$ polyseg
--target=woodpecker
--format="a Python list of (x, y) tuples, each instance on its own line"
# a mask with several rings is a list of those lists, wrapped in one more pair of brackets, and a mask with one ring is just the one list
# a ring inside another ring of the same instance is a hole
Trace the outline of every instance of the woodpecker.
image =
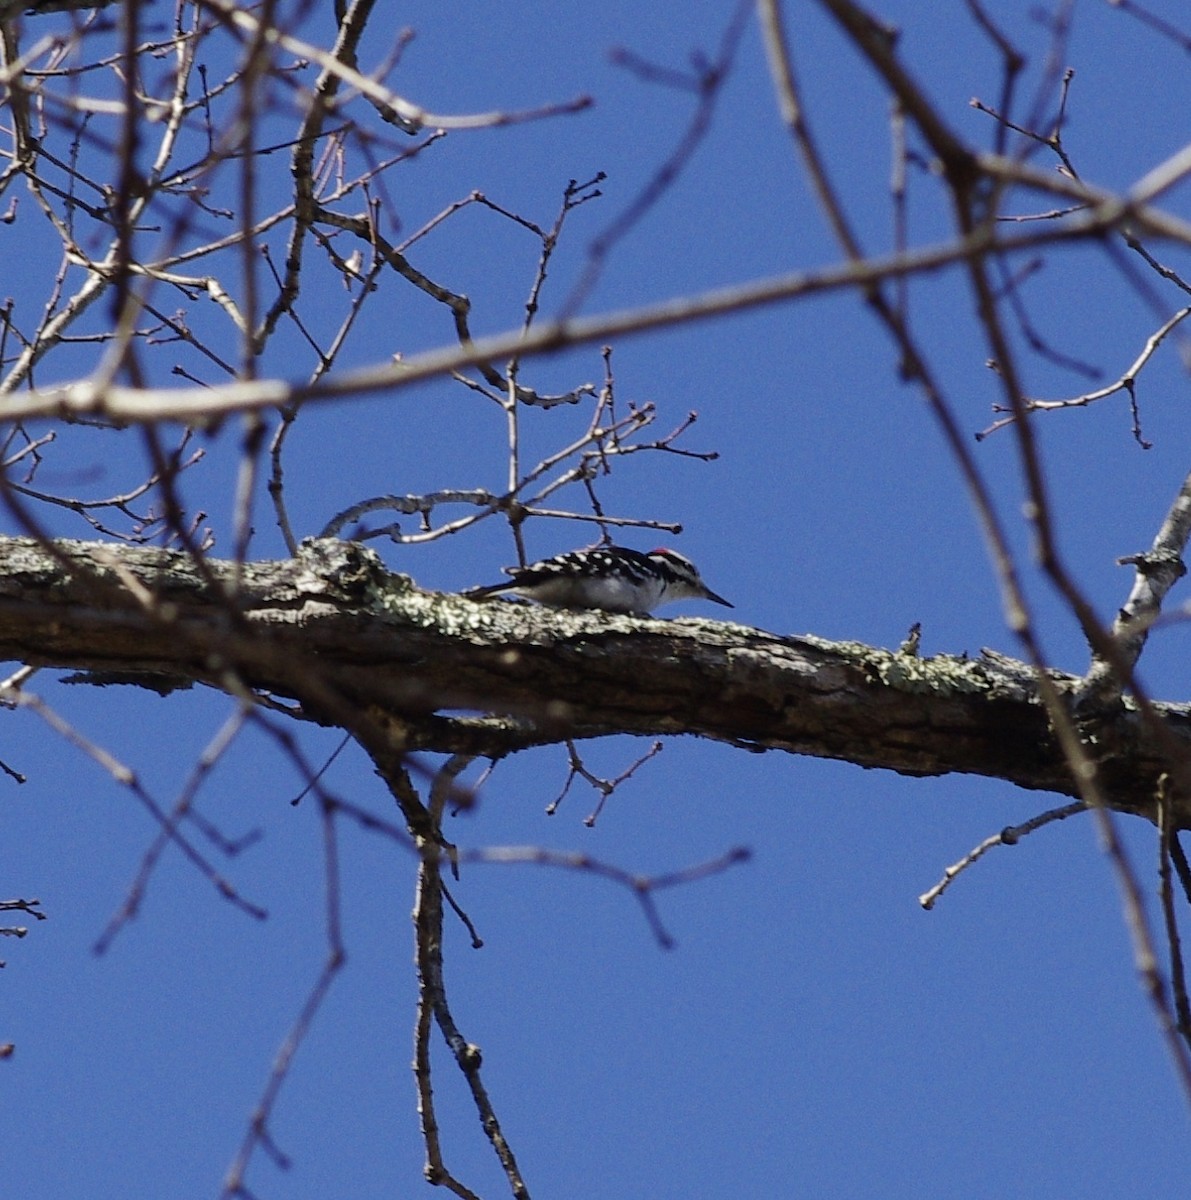
[(480, 600), (505, 591), (553, 607), (595, 609), (616, 613), (646, 615), (664, 603), (690, 598), (706, 599), (730, 608), (735, 606), (709, 589), (702, 581), (696, 568), (687, 558), (670, 549), (661, 548), (645, 553), (629, 548), (608, 545), (592, 549), (569, 552), (521, 568), (504, 568), (511, 581), (475, 588), (462, 593), (472, 599)]

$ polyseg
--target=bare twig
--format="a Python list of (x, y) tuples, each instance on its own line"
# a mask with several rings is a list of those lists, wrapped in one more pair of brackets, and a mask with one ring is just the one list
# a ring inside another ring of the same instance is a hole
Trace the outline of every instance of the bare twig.
[(942, 880), (919, 897), (919, 903), (926, 910), (932, 909), (937, 901), (957, 877), (981, 858), (990, 850), (1000, 845), (1011, 846), (1017, 844), (1021, 838), (1048, 824), (1065, 819), (1078, 813), (1087, 811), (1087, 807), (1081, 800), (1046, 812), (1018, 825), (1008, 827), (981, 842), (956, 863), (946, 868)]
[(276, 1054), (266, 1084), (250, 1119), (247, 1131), (223, 1181), (221, 1200), (251, 1196), (243, 1180), (253, 1155), (258, 1148), (265, 1150), (281, 1168), (289, 1167), (289, 1159), (274, 1142), (269, 1131), (269, 1123), (279, 1095), (288, 1077), (294, 1059), (310, 1031), (318, 1013), (345, 961), (340, 912), (339, 852), (332, 805), (324, 803), (320, 807), (324, 857), (326, 957), (299, 1013)]
[(607, 800), (618, 787), (632, 777), (639, 767), (658, 755), (663, 750), (663, 742), (654, 741), (647, 752), (636, 759), (615, 778), (607, 779), (593, 774), (586, 766), (573, 740), (569, 739), (565, 742), (568, 753), (568, 776), (559, 795), (547, 805), (546, 812), (549, 816), (554, 814), (576, 778), (582, 778), (600, 795), (596, 807), (583, 821), (589, 827), (594, 826)]

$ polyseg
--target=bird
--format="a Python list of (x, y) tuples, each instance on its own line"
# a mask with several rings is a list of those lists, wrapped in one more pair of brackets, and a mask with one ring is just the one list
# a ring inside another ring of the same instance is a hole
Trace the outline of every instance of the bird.
[(689, 559), (671, 549), (657, 548), (647, 553), (625, 547), (607, 545), (568, 552), (523, 567), (505, 568), (509, 581), (470, 589), (462, 594), (473, 600), (481, 600), (507, 592), (552, 607), (591, 609), (620, 614), (647, 615), (662, 604), (684, 599), (705, 599), (730, 608), (735, 605), (708, 588)]

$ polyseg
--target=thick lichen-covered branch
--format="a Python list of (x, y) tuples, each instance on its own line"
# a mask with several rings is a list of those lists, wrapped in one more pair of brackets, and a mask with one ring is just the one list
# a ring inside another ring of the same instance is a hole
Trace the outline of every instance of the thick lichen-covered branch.
[[(478, 604), (456, 595), (422, 591), (359, 544), (329, 540), (306, 543), (296, 559), (242, 564), (206, 559), (201, 571), (186, 554), (95, 543), (0, 538), (0, 658), (83, 671), (91, 681), (197, 682), (226, 688), (228, 679), (293, 703), (297, 715), (353, 730), (377, 760), (415, 750), (495, 755), (550, 742), (614, 734), (701, 736), (753, 750), (779, 749), (923, 776), (962, 771), (1071, 795), (1079, 792), (1053, 737), (1032, 671), (996, 654), (976, 660), (945, 656), (930, 658), (808, 636), (784, 636), (733, 623), (691, 619), (660, 620), (552, 610), (500, 601)], [(1113, 807), (1151, 815), (1156, 781), (1172, 763), (1127, 705), (1089, 736)], [(1167, 744), (1191, 748), (1191, 710), (1179, 704), (1158, 707)], [(1050, 677), (1062, 696), (1073, 695), (1080, 679), (1052, 672)]]

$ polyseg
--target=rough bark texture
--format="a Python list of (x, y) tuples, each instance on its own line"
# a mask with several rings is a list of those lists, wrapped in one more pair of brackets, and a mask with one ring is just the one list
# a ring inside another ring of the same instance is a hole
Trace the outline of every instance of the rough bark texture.
[[(483, 603), (417, 589), (407, 577), (388, 573), (373, 553), (357, 544), (327, 540), (307, 543), (296, 560), (237, 564), (164, 551), (94, 543), (0, 539), (0, 658), (83, 671), (92, 682), (132, 681), (164, 690), (195, 679), (232, 692), (245, 686), (298, 702), (302, 716), (361, 731), (360, 713), (373, 751), (436, 750), (497, 754), (566, 737), (693, 734), (756, 750), (781, 749), (922, 776), (964, 771), (1070, 795), (1078, 791), (1050, 729), (1033, 675), (1024, 665), (998, 656), (972, 661), (944, 656), (927, 659), (856, 644), (774, 634), (722, 621), (646, 619), (556, 611), (499, 601)], [(1101, 721), (1094, 742), (1114, 808), (1150, 815), (1156, 779), (1171, 766), (1167, 749), (1126, 704)], [(1191, 746), (1191, 715), (1187, 706), (1161, 705), (1162, 736), (1184, 755)], [(1060, 691), (1068, 696), (1079, 680), (1053, 673)]]

